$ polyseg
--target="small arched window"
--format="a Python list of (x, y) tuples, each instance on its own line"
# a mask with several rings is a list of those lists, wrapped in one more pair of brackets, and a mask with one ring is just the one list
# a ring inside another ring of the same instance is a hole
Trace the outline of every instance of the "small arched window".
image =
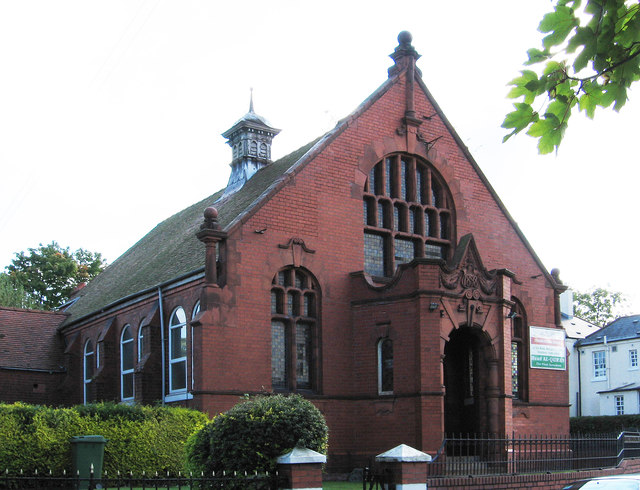
[(185, 310), (181, 307), (177, 307), (173, 312), (170, 318), (169, 327), (169, 391), (174, 392), (185, 391), (187, 386), (187, 340), (186, 317)]
[(272, 282), (271, 297), (271, 319), (272, 387), (277, 390), (292, 391), (304, 389), (317, 390), (319, 385), (318, 374), (319, 369), (318, 348), (319, 327), (318, 323), (319, 287), (314, 277), (302, 268), (288, 267), (276, 274)]
[(121, 389), (121, 400), (124, 401), (133, 400), (134, 396), (134, 340), (131, 331), (130, 325), (125, 325), (122, 331), (120, 341), (120, 355)]
[(455, 226), (453, 200), (444, 182), (436, 171), (424, 161), (414, 156), (399, 153), (387, 156), (372, 168), (364, 188), (363, 218), (364, 222), (364, 271), (375, 277), (391, 277), (399, 265), (409, 262), (418, 257), (445, 259), (450, 255), (455, 236)]
[(142, 322), (138, 329), (138, 346), (137, 344), (138, 352), (137, 359), (139, 363), (148, 352), (149, 350), (149, 326), (147, 325), (143, 326)]
[(88, 386), (91, 382), (93, 378), (94, 374), (95, 360), (95, 356), (93, 344), (91, 340), (87, 340), (84, 347), (83, 360), (83, 400), (84, 404), (88, 403)]
[[(194, 376), (194, 345), (193, 341), (194, 337), (193, 332), (194, 334), (194, 328), (195, 327), (191, 326), (191, 382), (191, 387), (193, 390), (195, 381)], [(192, 321), (199, 315), (200, 311), (200, 300), (198, 300), (194, 306), (192, 316)]]
[(393, 342), (388, 336), (379, 340), (377, 344), (378, 374), (378, 394), (393, 394), (393, 376), (394, 372), (393, 367)]
[(513, 398), (522, 401), (526, 401), (528, 397), (527, 374), (528, 362), (528, 327), (524, 308), (520, 302), (516, 299), (512, 298), (515, 304), (509, 316), (511, 320), (511, 372), (512, 394)]

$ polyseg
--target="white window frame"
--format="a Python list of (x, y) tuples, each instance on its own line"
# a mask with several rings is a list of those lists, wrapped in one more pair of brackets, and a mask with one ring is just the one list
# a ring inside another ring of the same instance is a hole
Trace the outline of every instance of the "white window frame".
[[(180, 335), (184, 334), (185, 342), (187, 342), (186, 314), (184, 308), (179, 306), (175, 308), (170, 317), (169, 326), (169, 334), (168, 338), (169, 344), (169, 394), (184, 393), (187, 391), (187, 378), (188, 352), (186, 348), (184, 356), (178, 357), (174, 351), (173, 335), (175, 330), (179, 330), (183, 331)], [(184, 372), (185, 376), (183, 386), (177, 388), (173, 386), (173, 370), (180, 364), (184, 365)], [(181, 311), (184, 321), (181, 321), (177, 316)], [(174, 325), (174, 318), (178, 319), (177, 320)]]
[[(120, 395), (122, 401), (131, 401), (135, 399), (135, 384), (133, 376), (134, 370), (134, 338), (131, 332), (132, 328), (128, 323), (122, 330), (120, 338)], [(129, 397), (125, 397), (124, 394), (125, 376), (131, 374), (132, 384), (131, 391), (132, 395)], [(125, 369), (124, 364), (124, 352), (125, 348), (131, 348), (131, 368)], [(129, 332), (129, 339), (124, 341), (124, 336), (127, 331)]]
[(604, 350), (592, 351), (593, 375), (593, 379), (598, 381), (607, 379), (607, 366), (606, 351)]
[[(95, 370), (95, 351), (91, 339), (88, 339), (85, 343), (83, 351), (83, 404), (87, 405), (87, 391), (88, 385), (92, 382), (93, 378), (93, 373)], [(87, 362), (92, 362), (92, 375), (88, 378)]]
[(638, 363), (638, 353), (637, 349), (630, 349), (629, 352), (629, 369), (632, 370), (636, 370), (639, 368)]
[[(141, 322), (138, 329), (137, 342), (137, 361), (140, 362), (144, 353), (143, 347), (144, 339), (144, 330), (142, 322)], [(148, 338), (147, 341), (149, 340)]]
[(623, 415), (625, 414), (624, 405), (624, 395), (615, 395), (614, 398), (614, 407), (615, 415)]

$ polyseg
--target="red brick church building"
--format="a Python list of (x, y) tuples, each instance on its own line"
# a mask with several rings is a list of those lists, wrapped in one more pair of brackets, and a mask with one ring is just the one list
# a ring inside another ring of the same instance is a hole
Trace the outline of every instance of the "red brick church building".
[(433, 453), (439, 448), (445, 432), (486, 432), (507, 434), (568, 433), (568, 383), (565, 371), (529, 367), (529, 326), (561, 329), (557, 295), (565, 289), (544, 267), (425, 86), (416, 63), (419, 57), (407, 32), (401, 33), (387, 80), (333, 130), (278, 161), (271, 161), (271, 142), (279, 133), (252, 109), (223, 134), (232, 149), (232, 171), (228, 187), (161, 222), (78, 294), (57, 331), (63, 340), (65, 376), (50, 386), (49, 397), (71, 404), (103, 400), (148, 403), (177, 403), (216, 414), (236, 404), (242, 395), (277, 392), (303, 394), (325, 414), (330, 430), (330, 465), (346, 467), (402, 443)]

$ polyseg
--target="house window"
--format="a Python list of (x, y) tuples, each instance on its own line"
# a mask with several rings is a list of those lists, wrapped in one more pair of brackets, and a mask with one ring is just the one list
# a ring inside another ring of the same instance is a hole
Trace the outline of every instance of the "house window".
[(83, 383), (84, 387), (83, 394), (83, 400), (85, 404), (88, 402), (88, 386), (91, 382), (93, 378), (94, 372), (95, 361), (93, 344), (91, 340), (87, 340), (85, 344), (84, 350), (83, 361)]
[(618, 415), (624, 415), (624, 396), (622, 395), (617, 395), (614, 397), (615, 403), (615, 414)]
[(637, 369), (638, 367), (638, 354), (637, 349), (631, 349), (629, 352), (629, 365), (630, 369)]
[(393, 394), (393, 342), (390, 338), (386, 337), (379, 340), (377, 346), (378, 370), (378, 390), (379, 394)]
[(593, 351), (593, 379), (606, 379), (606, 354), (604, 350), (599, 351)]
[(527, 349), (528, 345), (526, 316), (522, 305), (517, 299), (512, 298), (515, 304), (512, 311), (511, 320), (511, 373), (512, 395), (514, 399), (525, 401), (527, 398)]
[(173, 392), (186, 390), (187, 382), (187, 340), (186, 317), (185, 311), (182, 307), (178, 307), (172, 313), (169, 324), (169, 391)]
[(277, 390), (289, 391), (318, 389), (318, 322), (319, 288), (314, 277), (304, 269), (289, 267), (277, 273), (272, 282), (271, 297), (271, 359), (272, 387)]
[(130, 326), (126, 325), (123, 329), (121, 336), (120, 343), (121, 379), (121, 400), (126, 401), (134, 399), (134, 340), (132, 335)]
[(364, 271), (375, 277), (391, 277), (399, 265), (410, 262), (417, 257), (441, 259), (448, 256), (454, 237), (454, 220), (453, 201), (444, 183), (432, 167), (422, 160), (412, 156), (401, 154), (393, 154), (378, 162), (371, 171), (364, 188), (363, 220), (364, 224)]
[(149, 340), (149, 326), (143, 326), (141, 322), (138, 331), (138, 355), (137, 357), (139, 363), (148, 352)]

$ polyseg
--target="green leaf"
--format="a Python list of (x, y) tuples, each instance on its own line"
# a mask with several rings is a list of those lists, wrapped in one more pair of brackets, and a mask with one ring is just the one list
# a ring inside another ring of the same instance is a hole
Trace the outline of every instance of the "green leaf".
[(528, 59), (524, 64), (526, 66), (545, 61), (551, 56), (547, 51), (542, 51), (536, 48), (532, 48), (527, 51)]
[(538, 28), (542, 32), (547, 32), (551, 33), (543, 38), (543, 45), (547, 50), (554, 45), (558, 45), (565, 41), (571, 30), (579, 24), (578, 20), (574, 14), (573, 9), (562, 6), (557, 6), (555, 11), (544, 16)]

